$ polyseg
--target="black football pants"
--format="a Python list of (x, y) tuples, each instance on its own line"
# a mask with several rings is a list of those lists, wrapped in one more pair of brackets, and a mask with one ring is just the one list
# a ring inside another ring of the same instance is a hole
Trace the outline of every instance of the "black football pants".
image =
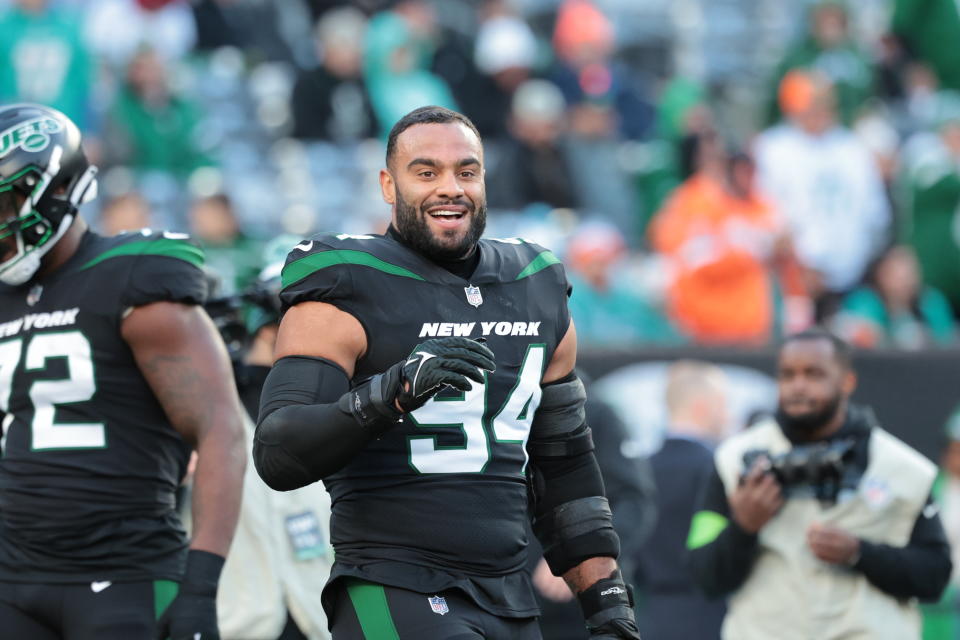
[(97, 582), (77, 584), (37, 584), (0, 582), (0, 637), (21, 640), (153, 640), (156, 630), (156, 620), (177, 593), (177, 583), (168, 581), (121, 583)]
[(333, 640), (541, 640), (537, 618), (502, 618), (486, 612), (457, 590), (449, 590), (434, 594), (425, 594), (350, 578), (340, 579), (332, 623)]

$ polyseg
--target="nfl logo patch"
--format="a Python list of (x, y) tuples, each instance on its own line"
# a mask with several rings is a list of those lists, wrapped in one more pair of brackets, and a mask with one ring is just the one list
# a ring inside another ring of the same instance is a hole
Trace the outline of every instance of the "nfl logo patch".
[(479, 287), (471, 285), (464, 288), (468, 303), (475, 307), (479, 307), (483, 302), (482, 296)]
[(43, 286), (38, 284), (31, 288), (26, 298), (26, 301), (29, 306), (35, 306), (39, 301), (43, 291)]
[(434, 596), (428, 598), (432, 611), (440, 615), (443, 615), (449, 612), (449, 608), (444, 597), (438, 596)]

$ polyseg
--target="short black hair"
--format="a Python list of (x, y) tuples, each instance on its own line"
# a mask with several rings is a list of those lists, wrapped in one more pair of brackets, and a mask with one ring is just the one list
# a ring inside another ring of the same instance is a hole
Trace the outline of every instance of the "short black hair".
[(835, 334), (820, 326), (815, 326), (802, 331), (786, 336), (782, 341), (780, 347), (781, 352), (790, 343), (801, 341), (813, 341), (820, 340), (829, 342), (832, 346), (834, 358), (841, 366), (848, 370), (853, 369), (853, 350), (849, 343), (835, 335)]
[(388, 166), (395, 152), (397, 139), (402, 132), (412, 126), (420, 124), (435, 124), (460, 123), (468, 127), (480, 140), (481, 136), (473, 122), (466, 116), (458, 112), (437, 105), (430, 105), (418, 108), (408, 113), (395, 123), (388, 135), (386, 150), (386, 162)]

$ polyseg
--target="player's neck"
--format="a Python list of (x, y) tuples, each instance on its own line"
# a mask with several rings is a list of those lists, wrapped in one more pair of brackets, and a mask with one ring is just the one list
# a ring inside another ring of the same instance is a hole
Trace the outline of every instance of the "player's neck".
[(464, 279), (469, 279), (475, 270), (479, 262), (480, 253), (475, 244), (466, 255), (459, 258), (439, 258), (435, 256), (427, 255), (420, 251), (409, 243), (405, 239), (395, 227), (391, 224), (388, 228), (386, 235), (399, 242), (410, 249), (419, 253), (432, 262), (455, 275)]
[(43, 262), (36, 276), (41, 277), (54, 272), (59, 268), (76, 253), (83, 236), (89, 225), (81, 218), (77, 217), (63, 236), (56, 244), (44, 257)]

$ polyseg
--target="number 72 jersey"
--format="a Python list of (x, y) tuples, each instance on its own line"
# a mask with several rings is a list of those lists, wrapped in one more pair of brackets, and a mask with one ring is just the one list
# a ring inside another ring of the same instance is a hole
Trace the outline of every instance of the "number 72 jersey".
[(200, 305), (207, 294), (200, 250), (179, 235), (144, 232), (105, 238), (87, 231), (74, 256), (57, 271), (23, 287), (0, 286), (0, 418), (4, 427), (0, 463), (0, 580), (76, 582), (103, 580), (179, 579), (185, 536), (174, 509), (174, 494), (185, 472), (190, 449), (169, 423), (120, 333), (122, 320), (131, 308), (160, 300)]
[(367, 351), (357, 363), (354, 385), (416, 352), (417, 346), (430, 338), (454, 336), (482, 339), (495, 355), (496, 370), (466, 393), (447, 388), (363, 450), (343, 470), (324, 480), (333, 500), (331, 535), (339, 562), (362, 565), (393, 560), (475, 575), (497, 575), (516, 571), (525, 559), (527, 506), (525, 475), (527, 461), (526, 444), (535, 412), (541, 399), (541, 378), (569, 324), (566, 277), (558, 260), (542, 247), (520, 240), (481, 240), (479, 264), (469, 280), (458, 277), (388, 236), (318, 236), (292, 250), (284, 269), (282, 299), (287, 306), (307, 301), (325, 301), (358, 318), (367, 336)]

